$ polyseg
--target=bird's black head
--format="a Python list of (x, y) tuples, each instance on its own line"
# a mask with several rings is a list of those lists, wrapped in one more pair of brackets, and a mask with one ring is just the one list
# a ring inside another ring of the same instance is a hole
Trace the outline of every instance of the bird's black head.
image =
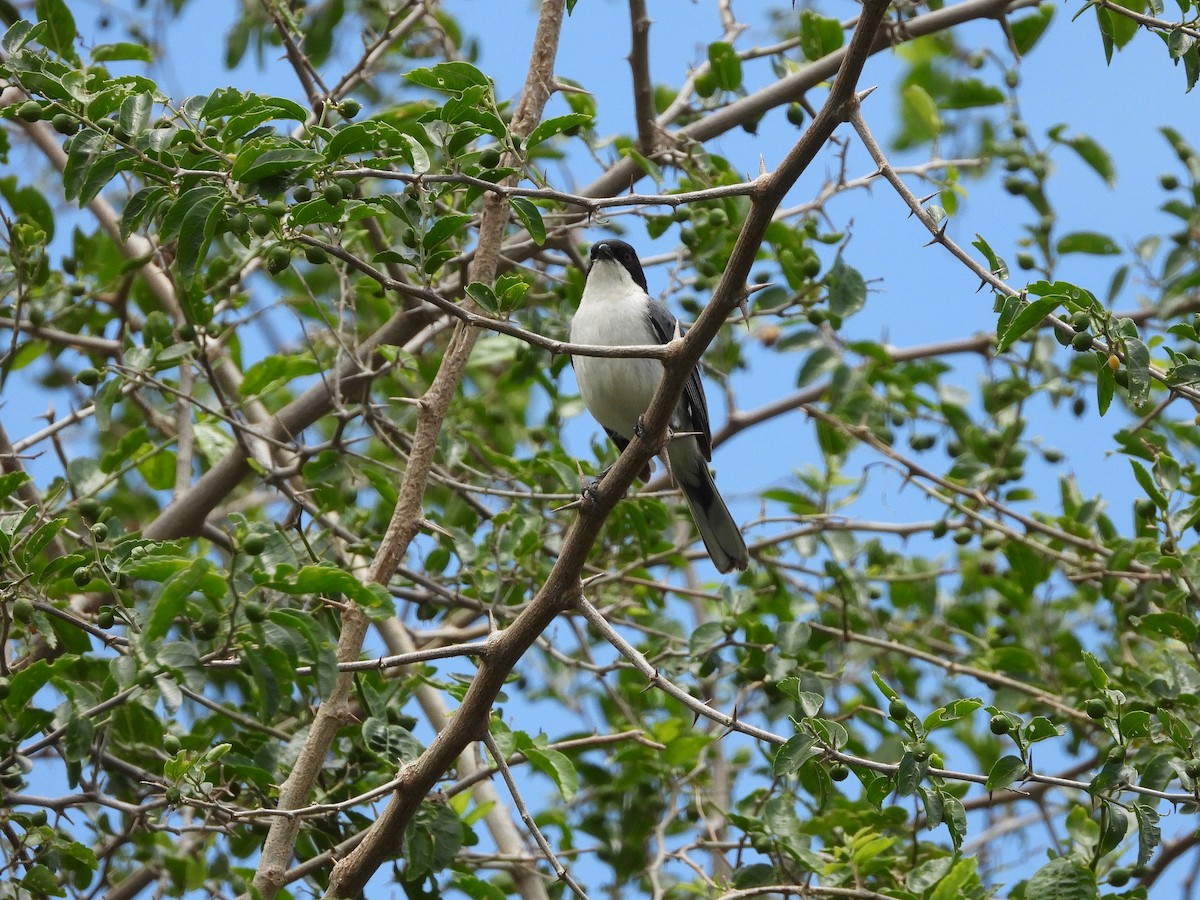
[(615, 239), (605, 239), (594, 244), (589, 251), (592, 265), (601, 260), (610, 260), (621, 264), (626, 270), (635, 283), (648, 293), (648, 288), (646, 278), (636, 252), (628, 243)]

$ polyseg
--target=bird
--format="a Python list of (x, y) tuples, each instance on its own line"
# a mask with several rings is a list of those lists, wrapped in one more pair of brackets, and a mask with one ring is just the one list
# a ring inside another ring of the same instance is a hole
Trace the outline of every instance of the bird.
[[(590, 260), (580, 304), (570, 323), (571, 343), (599, 346), (629, 346), (666, 344), (679, 334), (679, 323), (665, 305), (649, 296), (645, 274), (634, 247), (620, 239), (603, 239), (590, 247)], [(682, 492), (712, 563), (720, 573), (745, 569), (749, 562), (748, 550), (740, 530), (719, 493), (707, 463), (711, 460), (712, 440), (706, 399), (698, 368), (692, 368), (670, 421), (671, 436), (664, 451), (669, 471)], [(664, 369), (661, 360), (645, 358), (610, 358), (572, 354), (572, 363), (584, 405), (621, 452), (629, 445), (659, 385)]]

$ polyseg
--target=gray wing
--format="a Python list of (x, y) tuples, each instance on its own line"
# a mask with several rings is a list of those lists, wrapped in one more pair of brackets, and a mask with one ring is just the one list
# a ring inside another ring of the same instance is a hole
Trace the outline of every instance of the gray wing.
[[(711, 431), (705, 394), (697, 366), (688, 375), (681, 398), (686, 419), (685, 430), (697, 432), (697, 440), (706, 461), (711, 459)], [(650, 299), (648, 305), (651, 324), (655, 335), (659, 343), (666, 344), (675, 337), (676, 319), (664, 305), (656, 300)]]

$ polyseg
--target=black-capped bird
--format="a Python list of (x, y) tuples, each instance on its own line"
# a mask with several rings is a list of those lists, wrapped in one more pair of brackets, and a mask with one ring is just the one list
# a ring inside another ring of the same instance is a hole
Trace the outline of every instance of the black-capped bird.
[[(649, 297), (644, 273), (635, 250), (626, 242), (608, 238), (591, 246), (589, 267), (580, 305), (571, 323), (571, 343), (605, 346), (633, 346), (669, 343), (676, 335), (677, 320), (663, 304)], [(711, 456), (711, 427), (698, 367), (690, 373), (669, 425), (675, 436), (668, 441), (665, 453), (671, 474), (682, 491), (713, 565), (722, 573), (747, 567), (750, 558), (742, 534), (718, 491), (708, 467)], [(660, 382), (664, 370), (660, 360), (641, 358), (607, 358), (575, 355), (571, 358), (584, 404), (621, 451), (628, 445)]]

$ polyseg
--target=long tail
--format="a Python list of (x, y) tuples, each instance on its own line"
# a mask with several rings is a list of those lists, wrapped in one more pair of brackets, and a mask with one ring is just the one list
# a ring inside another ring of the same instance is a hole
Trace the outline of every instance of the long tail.
[(694, 440), (678, 439), (669, 444), (667, 454), (674, 478), (681, 488), (707, 551), (715, 567), (723, 574), (733, 569), (745, 570), (749, 562), (748, 550), (740, 530), (719, 493), (705, 460)]

